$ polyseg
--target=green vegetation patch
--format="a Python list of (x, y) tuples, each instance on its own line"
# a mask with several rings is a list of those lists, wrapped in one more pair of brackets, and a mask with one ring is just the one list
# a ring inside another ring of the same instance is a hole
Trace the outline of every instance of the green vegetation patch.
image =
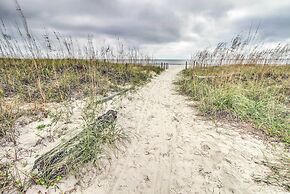
[(153, 66), (147, 66), (132, 64), (119, 64), (95, 60), (65, 59), (22, 59), (0, 58), (0, 96), (9, 97), (17, 97), (27, 102), (33, 102), (37, 101), (44, 102), (58, 102), (66, 100), (76, 96), (86, 96), (90, 94), (104, 94), (113, 90), (120, 90), (121, 86), (128, 84), (133, 85), (137, 85), (146, 82), (152, 75), (152, 73), (158, 74), (163, 70), (159, 67)]
[(192, 97), (193, 100), (201, 102), (197, 105), (203, 114), (217, 118), (224, 117), (230, 117), (252, 123), (257, 128), (262, 130), (271, 136), (279, 138), (288, 144), (290, 143), (290, 66), (265, 66), (243, 65), (231, 65), (233, 66), (210, 67), (197, 67), (193, 69), (183, 70), (182, 77), (177, 83), (181, 92)]
[[(155, 66), (136, 64), (123, 64), (107, 62), (96, 60), (66, 59), (24, 59), (0, 58), (0, 137), (5, 136), (7, 132), (11, 131), (16, 120), (21, 114), (17, 113), (18, 106), (14, 103), (18, 101), (20, 105), (26, 103), (36, 103), (61, 102), (76, 98), (81, 98), (99, 95), (105, 95), (111, 92), (118, 92), (124, 90), (124, 88), (137, 86), (145, 83), (154, 75), (158, 74), (163, 70), (159, 67)], [(12, 102), (7, 105), (7, 99)]]

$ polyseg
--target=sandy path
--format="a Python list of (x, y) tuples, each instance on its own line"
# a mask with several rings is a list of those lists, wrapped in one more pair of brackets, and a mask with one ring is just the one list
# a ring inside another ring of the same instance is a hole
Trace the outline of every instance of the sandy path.
[(272, 157), (273, 148), (254, 138), (249, 135), (239, 133), (237, 129), (219, 127), (197, 115), (196, 111), (191, 107), (185, 97), (179, 95), (175, 92), (173, 82), (182, 67), (175, 67), (165, 72), (141, 89), (126, 101), (120, 112), (118, 124), (131, 133), (132, 141), (128, 146), (125, 153), (112, 161), (111, 167), (101, 174), (93, 185), (86, 189), (82, 193), (146, 193), (150, 194), (157, 193), (241, 193), (287, 193), (278, 187), (259, 184), (253, 181), (253, 176), (262, 176), (270, 170), (260, 163), (265, 160), (264, 155)]

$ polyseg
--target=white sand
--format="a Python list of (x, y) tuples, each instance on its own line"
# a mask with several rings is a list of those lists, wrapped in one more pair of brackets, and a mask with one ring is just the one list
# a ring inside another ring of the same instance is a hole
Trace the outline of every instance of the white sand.
[(65, 188), (78, 193), (110, 193), (114, 194), (121, 193), (128, 194), (143, 193), (147, 194), (174, 193), (237, 193), (246, 194), (259, 193), (263, 194), (288, 193), (281, 188), (254, 182), (253, 177), (264, 177), (270, 170), (261, 164), (266, 155), (271, 161), (280, 153), (279, 146), (274, 147), (245, 133), (240, 133), (241, 129), (236, 129), (232, 127), (220, 127), (209, 121), (197, 116), (197, 112), (186, 98), (178, 94), (174, 88), (173, 82), (182, 67), (175, 67), (166, 71), (135, 93), (123, 100), (123, 106), (119, 111), (118, 125), (124, 129), (131, 136), (131, 142), (124, 151), (117, 158), (113, 157), (111, 165), (101, 172), (90, 186), (85, 189), (76, 191), (71, 188)]
[(182, 67), (175, 67), (167, 71), (140, 90), (134, 95), (131, 101), (126, 101), (119, 118), (119, 125), (136, 136), (127, 148), (126, 153), (113, 161), (110, 169), (100, 175), (92, 186), (83, 191), (83, 193), (149, 193), (220, 193), (270, 193), (288, 193), (278, 187), (259, 184), (253, 181), (253, 176), (264, 176), (270, 169), (260, 164), (266, 157), (273, 158), (274, 148), (246, 134), (242, 135), (238, 130), (231, 127), (226, 128), (218, 127), (212, 123), (197, 116), (197, 113), (186, 98), (176, 93), (173, 82)]

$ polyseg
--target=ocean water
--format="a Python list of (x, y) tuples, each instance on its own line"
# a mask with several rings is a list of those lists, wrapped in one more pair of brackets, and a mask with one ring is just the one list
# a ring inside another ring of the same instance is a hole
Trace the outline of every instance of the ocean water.
[[(138, 64), (146, 64), (157, 65), (161, 65), (161, 63), (171, 65), (185, 65), (187, 61), (189, 65), (190, 61), (191, 60), (181, 59), (156, 59), (146, 60), (140, 59), (142, 60), (136, 60), (135, 63)], [(111, 62), (127, 63), (127, 62), (131, 63), (130, 62), (129, 60), (123, 60), (115, 61), (114, 60)]]
[(168, 63), (170, 65), (184, 65), (186, 64), (186, 60), (189, 64), (189, 60), (181, 59), (154, 59), (151, 63), (155, 64)]

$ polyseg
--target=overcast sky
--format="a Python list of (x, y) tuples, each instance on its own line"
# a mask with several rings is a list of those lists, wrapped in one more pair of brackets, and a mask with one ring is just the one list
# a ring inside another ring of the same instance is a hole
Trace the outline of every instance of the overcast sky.
[[(31, 29), (36, 33), (43, 30), (44, 26), (49, 30), (53, 30), (58, 31), (64, 34), (82, 38), (87, 37), (88, 34), (92, 34), (101, 41), (110, 40), (119, 38), (152, 54), (158, 58), (189, 58), (195, 50), (213, 46), (219, 42), (230, 40), (234, 35), (248, 30), (252, 24), (256, 27), (260, 22), (260, 36), (266, 43), (285, 42), (290, 42), (290, 0), (174, 0), (50, 0), (46, 1), (42, 0), (18, 0), (27, 18)], [(0, 0), (0, 17), (7, 23), (12, 23), (17, 20), (14, 1), (10, 0)]]

